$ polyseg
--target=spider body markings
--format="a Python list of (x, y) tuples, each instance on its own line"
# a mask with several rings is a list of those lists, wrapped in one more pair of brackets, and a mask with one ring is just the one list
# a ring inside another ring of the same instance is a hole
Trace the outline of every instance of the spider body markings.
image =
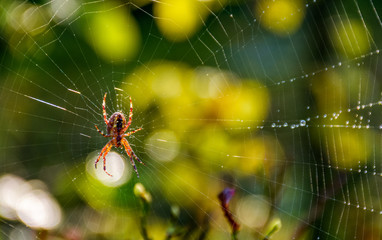
[(103, 166), (105, 173), (112, 177), (112, 175), (106, 171), (106, 156), (109, 152), (113, 146), (120, 148), (124, 148), (136, 173), (139, 179), (139, 175), (133, 157), (142, 164), (145, 165), (136, 155), (125, 138), (138, 131), (143, 130), (141, 128), (125, 133), (129, 127), (132, 121), (133, 111), (132, 99), (129, 96), (130, 104), (129, 119), (127, 123), (125, 116), (120, 112), (116, 112), (111, 115), (108, 121), (105, 107), (106, 97), (107, 93), (105, 93), (102, 106), (103, 108), (103, 115), (104, 121), (107, 127), (107, 134), (105, 134), (95, 125), (98, 132), (105, 137), (111, 137), (112, 139), (104, 146), (95, 163), (95, 168), (97, 168), (97, 164), (103, 155)]

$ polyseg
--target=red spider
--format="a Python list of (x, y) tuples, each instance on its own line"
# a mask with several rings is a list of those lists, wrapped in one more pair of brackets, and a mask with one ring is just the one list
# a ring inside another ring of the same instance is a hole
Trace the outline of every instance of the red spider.
[(110, 137), (112, 138), (103, 148), (100, 154), (95, 162), (95, 168), (97, 168), (97, 164), (103, 154), (103, 162), (104, 170), (109, 176), (113, 176), (106, 171), (106, 156), (109, 152), (113, 146), (118, 147), (124, 148), (136, 173), (139, 179), (139, 176), (133, 157), (139, 162), (144, 165), (145, 165), (136, 155), (125, 138), (138, 131), (143, 129), (139, 128), (135, 130), (125, 133), (132, 121), (133, 112), (133, 107), (131, 97), (129, 97), (130, 101), (130, 105), (129, 120), (126, 125), (126, 119), (122, 112), (114, 112), (108, 121), (105, 108), (106, 93), (105, 93), (102, 106), (103, 108), (103, 114), (104, 120), (107, 126), (107, 133), (106, 135), (101, 132), (95, 124), (95, 126), (98, 132), (105, 137)]

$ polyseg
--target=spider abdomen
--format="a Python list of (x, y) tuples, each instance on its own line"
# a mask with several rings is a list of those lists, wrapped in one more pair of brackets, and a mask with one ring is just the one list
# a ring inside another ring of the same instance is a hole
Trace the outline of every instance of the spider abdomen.
[(115, 134), (119, 135), (123, 134), (124, 131), (122, 130), (125, 128), (126, 124), (126, 120), (124, 115), (120, 112), (113, 113), (109, 120), (109, 123), (107, 127), (108, 134), (112, 133)]

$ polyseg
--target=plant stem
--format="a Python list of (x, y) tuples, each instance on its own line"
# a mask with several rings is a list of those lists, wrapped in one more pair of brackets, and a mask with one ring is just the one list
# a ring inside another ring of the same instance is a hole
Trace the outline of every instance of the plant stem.
[(141, 226), (141, 234), (144, 240), (150, 240), (149, 236), (148, 235), (147, 227), (145, 226), (147, 226), (147, 222), (146, 217), (145, 215), (142, 215), (140, 223), (142, 224), (140, 224)]
[(237, 233), (239, 232), (236, 231), (234, 232), (232, 232), (231, 236), (232, 240), (238, 240)]

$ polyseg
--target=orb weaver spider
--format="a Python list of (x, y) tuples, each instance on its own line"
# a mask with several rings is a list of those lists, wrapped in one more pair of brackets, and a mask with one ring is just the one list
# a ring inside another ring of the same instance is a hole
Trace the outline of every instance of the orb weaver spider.
[(97, 164), (103, 155), (103, 166), (105, 173), (112, 177), (112, 175), (106, 171), (106, 156), (109, 152), (113, 146), (118, 147), (124, 148), (126, 152), (130, 159), (131, 164), (139, 179), (139, 176), (133, 157), (139, 162), (144, 165), (145, 165), (136, 155), (125, 138), (138, 131), (142, 130), (142, 127), (135, 130), (125, 133), (129, 127), (132, 121), (133, 111), (132, 99), (129, 96), (130, 102), (129, 120), (126, 124), (126, 118), (122, 112), (116, 112), (112, 114), (108, 121), (107, 116), (105, 108), (105, 104), (106, 98), (107, 93), (105, 93), (102, 106), (103, 110), (103, 115), (104, 121), (107, 127), (107, 132), (106, 136), (95, 124), (96, 129), (102, 136), (107, 137), (113, 138), (104, 146), (95, 163), (95, 168), (97, 168)]

